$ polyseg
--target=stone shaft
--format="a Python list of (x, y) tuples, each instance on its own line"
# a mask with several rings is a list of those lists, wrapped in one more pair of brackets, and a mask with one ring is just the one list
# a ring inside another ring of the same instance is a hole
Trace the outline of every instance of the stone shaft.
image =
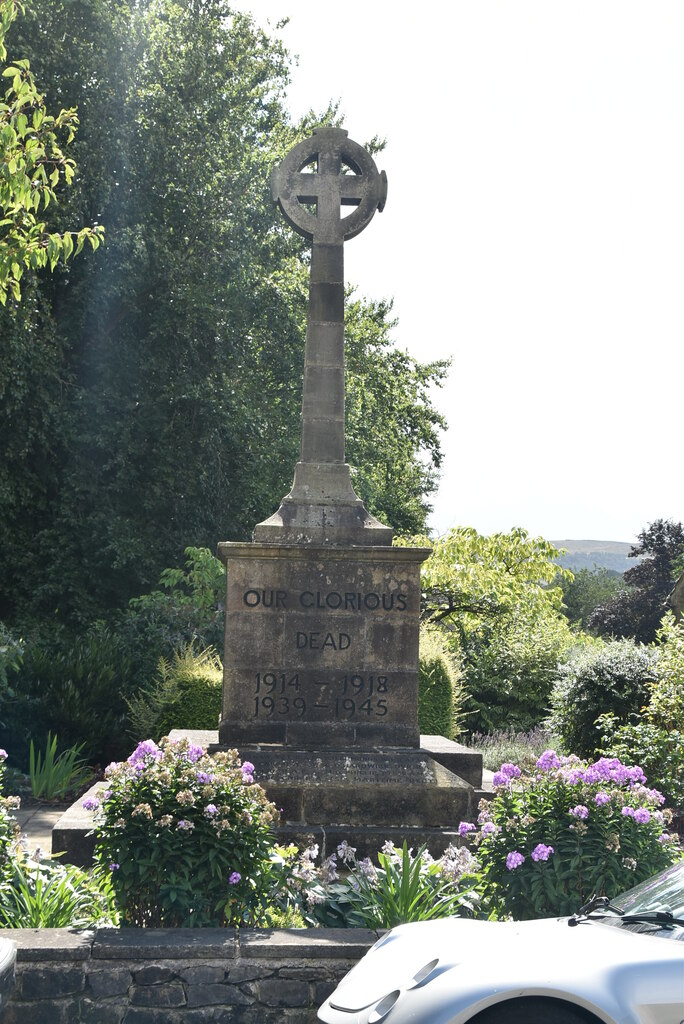
[(344, 269), (342, 244), (328, 245), (313, 242), (306, 339), (301, 428), (301, 463), (338, 463), (343, 466), (345, 460), (344, 299)]

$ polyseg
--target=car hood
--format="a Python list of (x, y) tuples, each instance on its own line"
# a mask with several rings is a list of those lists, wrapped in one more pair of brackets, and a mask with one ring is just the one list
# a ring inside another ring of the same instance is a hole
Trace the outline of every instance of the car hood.
[[(673, 959), (682, 961), (684, 952), (680, 943), (671, 943), (623, 929), (586, 921), (571, 929), (565, 919), (546, 919), (524, 922), (489, 922), (449, 918), (441, 920), (397, 927), (382, 938), (342, 981), (329, 1000), (332, 1007), (349, 1012), (360, 1011), (395, 989), (408, 990), (429, 985), (439, 987), (439, 978), (457, 970), (464, 983), (473, 990), (481, 988), (502, 992), (511, 989), (538, 989), (540, 984), (557, 991), (576, 985), (578, 975), (583, 976), (590, 988), (592, 976), (605, 982), (607, 975), (624, 972), (634, 965)], [(429, 975), (421, 977), (421, 971), (432, 965)]]

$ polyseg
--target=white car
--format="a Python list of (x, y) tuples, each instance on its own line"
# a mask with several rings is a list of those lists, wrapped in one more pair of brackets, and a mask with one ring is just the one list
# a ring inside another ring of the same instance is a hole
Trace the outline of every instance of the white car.
[(684, 862), (678, 863), (610, 902), (602, 898), (592, 900), (575, 917), (517, 922), (488, 922), (455, 917), (397, 927), (385, 934), (347, 975), (317, 1013), (325, 1024), (460, 1024), (598, 1024), (684, 1024)]

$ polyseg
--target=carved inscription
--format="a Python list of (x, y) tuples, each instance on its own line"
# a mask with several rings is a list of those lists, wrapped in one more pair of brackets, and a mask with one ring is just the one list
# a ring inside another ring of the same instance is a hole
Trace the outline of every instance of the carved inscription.
[(271, 608), (275, 610), (312, 609), (331, 611), (339, 610), (350, 611), (396, 611), (403, 612), (407, 610), (407, 598), (403, 592), (383, 593), (370, 593), (327, 591), (302, 591), (295, 595), (285, 590), (254, 588), (243, 592), (243, 604), (249, 608)]
[(268, 671), (254, 675), (254, 718), (279, 719), (336, 720), (341, 721), (382, 719), (388, 714), (388, 700), (391, 690), (390, 676), (383, 674), (331, 673), (320, 679), (311, 679), (308, 674)]

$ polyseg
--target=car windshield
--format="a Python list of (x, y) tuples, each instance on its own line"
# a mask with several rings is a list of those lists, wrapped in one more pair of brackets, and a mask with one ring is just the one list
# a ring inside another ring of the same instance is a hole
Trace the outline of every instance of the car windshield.
[(632, 914), (650, 911), (665, 911), (678, 918), (684, 917), (684, 861), (681, 861), (650, 878), (612, 900), (610, 902), (625, 914)]

